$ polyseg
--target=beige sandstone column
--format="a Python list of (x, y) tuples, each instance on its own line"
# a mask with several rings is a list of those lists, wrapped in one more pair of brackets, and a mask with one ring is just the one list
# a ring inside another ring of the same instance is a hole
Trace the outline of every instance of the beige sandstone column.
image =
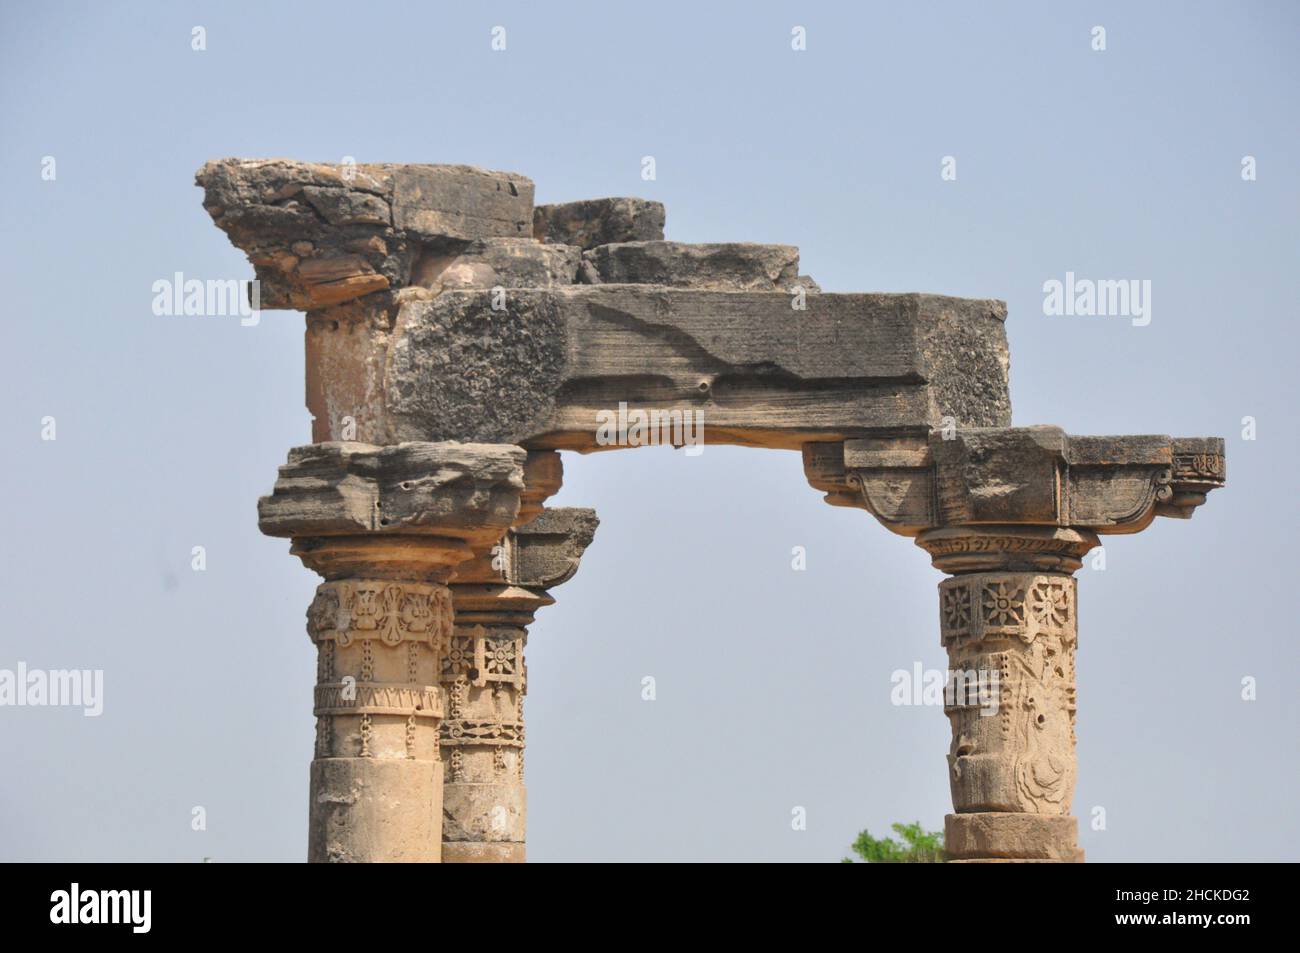
[(931, 554), (935, 567), (953, 575), (939, 585), (941, 641), (948, 653), (951, 689), (944, 708), (953, 729), (948, 761), (954, 813), (945, 818), (945, 842), (950, 858), (957, 861), (1081, 861), (1076, 820), (1070, 813), (1076, 778), (1075, 733), (1075, 653), (1077, 641), (1077, 594), (1074, 574), (1084, 553), (1099, 542), (1093, 533), (1065, 528), (1025, 526), (984, 526), (928, 530), (916, 541)]
[(494, 551), (463, 566), (452, 585), (456, 625), (440, 665), (440, 685), (448, 697), (448, 716), (440, 728), (446, 771), (443, 793), (443, 862), (522, 862), (525, 858), (526, 792), (524, 781), (524, 729), (523, 702), (528, 683), (524, 655), (528, 628), (537, 609), (555, 602), (546, 591), (571, 577), (599, 522), (590, 509), (546, 509), (535, 519), (511, 531)]
[(443, 765), (438, 728), (447, 708), (438, 670), (452, 634), (453, 608), (448, 582), (455, 568), (497, 540), (518, 516), (525, 452), (512, 446), (410, 443), (387, 448), (353, 443), (322, 443), (292, 450), (271, 495), (260, 502), (260, 525), (264, 534), (293, 537), (292, 552), (324, 578), (308, 611), (308, 630), (318, 649), (318, 673), (314, 704), (317, 726), (315, 754), (311, 765), (308, 860), (314, 862), (437, 862), (441, 858)]
[(1075, 436), (1053, 427), (998, 427), (847, 440), (841, 445), (811, 445), (804, 450), (807, 477), (836, 505), (863, 506), (890, 530), (912, 538), (930, 554), (934, 566), (951, 577), (940, 584), (940, 628), (952, 675), (946, 709), (953, 730), (948, 762), (954, 812), (945, 819), (946, 849), (952, 860), (1056, 862), (1083, 860), (1077, 845), (1077, 823), (1070, 813), (1076, 775), (1074, 719), (1078, 609), (1074, 574), (1100, 534), (1126, 534), (1144, 531), (1157, 516), (1188, 517), (1224, 479), (1223, 443), (1220, 439), (1155, 436)]

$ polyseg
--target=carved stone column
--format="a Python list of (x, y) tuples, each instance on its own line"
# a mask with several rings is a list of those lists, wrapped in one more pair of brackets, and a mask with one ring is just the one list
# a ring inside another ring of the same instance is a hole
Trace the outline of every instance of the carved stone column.
[(271, 495), (260, 501), (260, 525), (264, 534), (293, 537), (292, 552), (324, 578), (308, 611), (308, 630), (319, 651), (314, 710), (318, 722), (315, 755), (311, 765), (308, 860), (314, 862), (438, 861), (441, 855), (443, 767), (438, 728), (447, 706), (438, 671), (453, 629), (452, 598), (447, 583), (456, 567), (499, 539), (519, 513), (525, 451), (511, 446), (415, 443), (383, 448), (357, 443), (325, 443), (293, 449)]
[(954, 860), (995, 859), (1070, 861), (1083, 859), (1077, 845), (1077, 824), (1070, 812), (1076, 777), (1075, 734), (1075, 653), (1077, 641), (1077, 594), (1073, 573), (1084, 553), (1099, 543), (1094, 533), (1035, 526), (980, 527), (923, 531), (916, 542), (931, 553), (936, 568), (955, 574), (939, 585), (941, 641), (948, 654), (950, 681), (944, 708), (953, 729), (948, 761), (954, 811), (945, 821), (945, 844)]
[(913, 538), (949, 578), (939, 585), (941, 641), (948, 654), (950, 680), (944, 708), (953, 728), (948, 764), (954, 811), (945, 821), (945, 847), (953, 861), (1082, 861), (1071, 804), (1076, 778), (1074, 719), (1078, 604), (1074, 574), (1100, 534), (1141, 532), (1159, 515), (1187, 518), (1224, 479), (1223, 442), (1215, 438), (1077, 437), (1053, 427), (971, 429), (807, 445), (803, 451), (809, 481), (826, 492), (829, 503), (864, 507), (892, 531)]
[(599, 520), (591, 509), (558, 508), (545, 510), (535, 519), (510, 531), (495, 550), (459, 569), (451, 588), (455, 607), (455, 630), (440, 664), (439, 682), (448, 696), (448, 715), (440, 730), (446, 765), (443, 799), (443, 862), (522, 862), (525, 858), (526, 793), (523, 770), (524, 738), (523, 698), (528, 685), (524, 654), (528, 628), (537, 609), (555, 602), (547, 590), (568, 580), (576, 571), (582, 554), (593, 538)]

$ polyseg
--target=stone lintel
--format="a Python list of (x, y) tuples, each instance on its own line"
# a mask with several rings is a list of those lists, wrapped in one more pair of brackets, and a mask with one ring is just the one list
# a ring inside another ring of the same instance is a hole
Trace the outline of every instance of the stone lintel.
[(533, 184), (521, 176), (460, 165), (328, 165), (279, 160), (210, 161), (198, 174), (206, 210), (255, 266), (262, 307), (307, 311), (307, 391), (315, 441), (354, 440), (380, 445), (451, 440), (590, 452), (629, 444), (600, 441), (597, 415), (627, 408), (702, 424), (704, 442), (796, 449), (805, 443), (928, 429), (952, 417), (964, 428), (1009, 424), (1004, 303), (918, 294), (821, 295), (813, 281), (799, 274), (795, 247), (746, 243), (694, 245), (663, 241), (663, 205), (638, 199), (600, 199), (532, 209)]
[[(996, 426), (1009, 421), (1004, 304), (927, 295), (811, 294), (798, 311), (787, 293), (710, 291), (640, 285), (609, 285), (514, 291), (505, 295), (505, 310), (493, 310), (490, 293), (448, 290), (433, 299), (409, 299), (402, 304), (393, 332), (371, 342), (379, 352), (369, 363), (384, 372), (368, 391), (376, 395), (365, 437), (376, 442), (455, 439), (585, 451), (616, 448), (597, 441), (601, 415), (626, 409), (699, 415), (705, 442), (794, 449), (808, 442), (936, 426), (947, 416), (970, 426)], [(314, 415), (355, 399), (330, 400), (327, 394)]]

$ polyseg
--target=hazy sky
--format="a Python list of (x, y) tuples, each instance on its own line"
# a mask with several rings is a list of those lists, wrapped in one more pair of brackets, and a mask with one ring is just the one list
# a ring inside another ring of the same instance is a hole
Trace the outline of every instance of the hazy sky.
[[(272, 311), (254, 328), (232, 318), (155, 316), (151, 283), (166, 277), (251, 278), (251, 267), (205, 214), (192, 174), (209, 157), (473, 163), (532, 176), (539, 202), (634, 194), (666, 202), (669, 239), (797, 243), (805, 270), (830, 291), (922, 291), (1007, 300), (1015, 424), (1054, 423), (1080, 434), (1155, 433), (1227, 437), (1228, 483), (1188, 522), (1161, 519), (1141, 535), (1108, 538), (1105, 570), (1082, 570), (1076, 813), (1090, 860), (1300, 859), (1295, 531), (1298, 213), (1300, 209), (1300, 14), (1294, 4), (809, 4), (39, 3), (0, 11), (0, 164), (5, 199), (0, 271), (6, 294), (1, 667), (103, 669), (105, 710), (0, 707), (0, 860), (303, 860), (315, 657), (303, 622), (317, 578), (257, 529), (255, 505), (291, 446), (307, 442), (301, 315)], [(941, 666), (935, 572), (923, 552), (861, 512), (828, 507), (804, 480), (798, 454), (711, 446), (698, 458), (658, 448), (565, 458), (566, 484), (554, 504), (596, 507), (602, 526), (579, 571), (533, 625), (529, 644), (528, 848), (530, 860), (838, 860), (860, 830), (913, 819), (937, 829), (950, 806), (942, 709), (890, 704), (893, 670)], [(1150, 280), (1152, 321), (1043, 315), (1043, 283), (1066, 275)], [(791, 547), (807, 548), (807, 571), (791, 570)], [(207, 571), (191, 571), (192, 546), (206, 547)], [(942, 157), (956, 157), (957, 180), (940, 179)], [(656, 677), (657, 701), (641, 700), (643, 676)], [(640, 179), (644, 155), (656, 157), (657, 180)], [(1241, 700), (1244, 676), (1257, 678), (1257, 701)], [(791, 50), (793, 26), (806, 27), (807, 50)], [(489, 48), (495, 25), (506, 27), (506, 51)], [(192, 27), (206, 28), (206, 51), (191, 49)], [(1256, 181), (1242, 179), (1242, 157), (1255, 156)], [(190, 829), (194, 807), (205, 808), (207, 830)], [(42, 440), (42, 418), (53, 416), (57, 440)], [(806, 809), (807, 830), (792, 830), (793, 808)]]

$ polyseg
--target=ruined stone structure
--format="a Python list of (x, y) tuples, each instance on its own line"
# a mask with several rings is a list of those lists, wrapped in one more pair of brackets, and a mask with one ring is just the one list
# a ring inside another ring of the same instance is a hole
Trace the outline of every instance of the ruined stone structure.
[(405, 165), (330, 166), (289, 161), (222, 160), (198, 172), (208, 213), (257, 270), (263, 306), (306, 311), (306, 383), (314, 443), (294, 449), (259, 512), (262, 532), (292, 539), (292, 551), (324, 579), (308, 612), (308, 631), (318, 648), (317, 739), (311, 774), (309, 857), (315, 861), (516, 861), (524, 859), (524, 654), (528, 625), (555, 587), (573, 575), (598, 523), (592, 510), (544, 508), (562, 480), (558, 450), (598, 451), (598, 416), (622, 404), (666, 415), (703, 412), (706, 442), (802, 451), (808, 480), (834, 505), (864, 509), (895, 533), (913, 538), (948, 577), (939, 587), (939, 633), (954, 672), (997, 672), (995, 702), (954, 693), (945, 709), (953, 727), (948, 763), (954, 810), (945, 822), (948, 851), (961, 861), (1069, 861), (1081, 859), (1071, 805), (1076, 770), (1074, 726), (1078, 607), (1074, 574), (1100, 534), (1138, 532), (1159, 516), (1186, 518), (1225, 477), (1222, 439), (1072, 436), (1054, 427), (1011, 427), (1004, 304), (921, 294), (828, 294), (800, 273), (795, 247), (751, 244), (687, 245), (663, 240), (664, 206), (632, 197), (533, 207), (533, 184), (522, 176), (459, 166)]

